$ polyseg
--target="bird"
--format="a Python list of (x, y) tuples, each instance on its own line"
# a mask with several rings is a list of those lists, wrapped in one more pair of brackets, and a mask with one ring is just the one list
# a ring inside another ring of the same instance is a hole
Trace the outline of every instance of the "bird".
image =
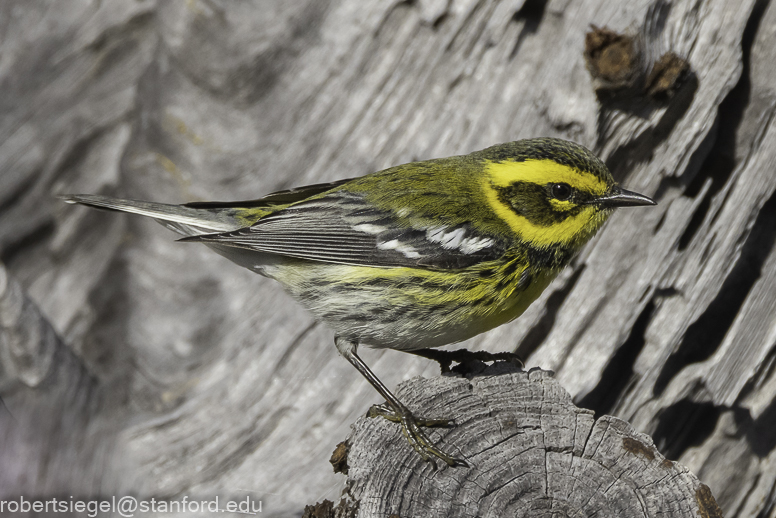
[(430, 440), (423, 427), (452, 425), (455, 419), (426, 419), (417, 417), (384, 385), (357, 353), (359, 345), (413, 352), (460, 342), (518, 318), (601, 227), (617, 207), (657, 205), (653, 199), (618, 186), (604, 162), (582, 145), (556, 138), (542, 137), (503, 143), (469, 154), (408, 163), (358, 177), (275, 192), (258, 199), (232, 202), (194, 202), (178, 205), (116, 198), (93, 194), (61, 195), (65, 202), (149, 216), (183, 236), (179, 241), (202, 243), (239, 265), (279, 282), (292, 297), (335, 332), (335, 347), (385, 399), (385, 403), (373, 406), (369, 413), (399, 423), (410, 444), (424, 461), (442, 460), (450, 466), (469, 466), (466, 460), (446, 453)]

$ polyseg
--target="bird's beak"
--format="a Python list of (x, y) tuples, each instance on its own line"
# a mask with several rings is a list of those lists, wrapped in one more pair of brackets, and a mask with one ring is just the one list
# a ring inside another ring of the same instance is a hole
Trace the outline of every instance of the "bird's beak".
[(593, 202), (601, 207), (610, 208), (630, 206), (637, 206), (658, 205), (654, 200), (644, 195), (624, 189), (616, 185), (610, 193), (597, 199)]

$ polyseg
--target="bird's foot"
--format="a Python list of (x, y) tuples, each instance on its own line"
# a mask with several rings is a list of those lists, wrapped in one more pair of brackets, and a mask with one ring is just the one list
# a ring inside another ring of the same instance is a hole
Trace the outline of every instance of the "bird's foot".
[(451, 456), (436, 447), (420, 427), (444, 427), (453, 425), (455, 421), (448, 419), (431, 419), (417, 418), (405, 407), (396, 410), (388, 404), (372, 405), (367, 414), (369, 418), (382, 417), (392, 422), (401, 423), (404, 434), (410, 444), (424, 461), (430, 462), (436, 469), (435, 457), (440, 459), (452, 467), (457, 466), (470, 467), (465, 461)]

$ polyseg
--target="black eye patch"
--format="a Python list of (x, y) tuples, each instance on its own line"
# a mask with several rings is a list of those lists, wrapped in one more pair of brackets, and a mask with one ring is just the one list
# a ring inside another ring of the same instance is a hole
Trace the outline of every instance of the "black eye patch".
[(552, 193), (554, 185), (564, 185), (570, 190), (569, 198), (576, 195), (573, 189), (567, 184), (555, 184), (541, 185), (530, 182), (524, 182), (518, 181), (506, 187), (498, 188), (499, 198), (505, 205), (510, 206), (515, 213), (526, 218), (535, 225), (542, 226), (548, 226), (562, 221), (577, 214), (584, 208), (580, 206), (573, 206), (559, 210), (552, 206), (550, 200), (556, 197)]

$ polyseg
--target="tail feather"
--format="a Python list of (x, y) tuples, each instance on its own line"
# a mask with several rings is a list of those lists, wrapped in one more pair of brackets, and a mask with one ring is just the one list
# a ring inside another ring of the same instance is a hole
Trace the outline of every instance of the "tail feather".
[(223, 209), (194, 208), (178, 205), (122, 199), (99, 195), (78, 194), (59, 196), (67, 203), (77, 203), (96, 208), (132, 213), (150, 217), (155, 219), (169, 228), (181, 234), (190, 236), (205, 233), (233, 231), (244, 226), (234, 215), (234, 211)]

